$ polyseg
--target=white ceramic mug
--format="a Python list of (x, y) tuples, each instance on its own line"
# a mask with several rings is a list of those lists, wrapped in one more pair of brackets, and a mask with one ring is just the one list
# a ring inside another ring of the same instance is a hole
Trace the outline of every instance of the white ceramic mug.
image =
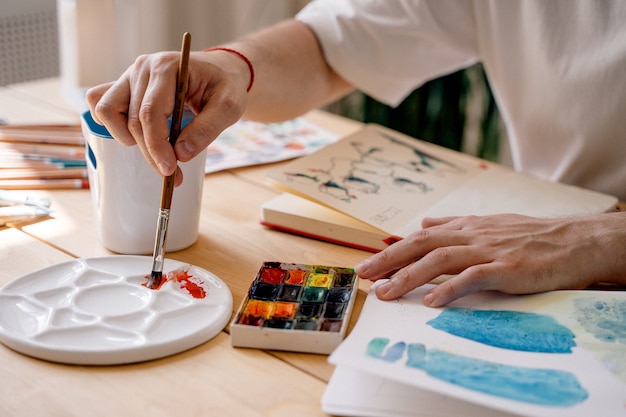
[[(138, 146), (125, 146), (114, 140), (105, 127), (96, 123), (87, 111), (82, 118), (82, 128), (86, 141), (88, 173), (98, 235), (103, 245), (112, 251), (125, 254), (149, 254), (153, 252), (155, 240), (163, 179), (145, 160)], [(198, 233), (206, 156), (206, 149), (189, 162), (179, 163), (184, 179), (183, 184), (174, 190), (166, 243), (166, 251), (177, 251), (192, 245), (197, 239)], [(190, 119), (190, 115), (186, 114), (183, 120), (183, 127)]]

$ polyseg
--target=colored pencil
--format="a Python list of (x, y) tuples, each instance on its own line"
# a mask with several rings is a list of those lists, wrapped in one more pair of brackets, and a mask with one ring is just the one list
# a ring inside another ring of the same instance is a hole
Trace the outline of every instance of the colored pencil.
[(64, 126), (58, 125), (4, 125), (0, 127), (0, 141), (7, 142), (24, 142), (46, 144), (84, 145), (84, 138), (82, 134), (80, 125), (68, 125)]
[(59, 158), (74, 159), (85, 158), (85, 149), (83, 146), (65, 145), (42, 144), (24, 143), (16, 143), (0, 142), (0, 154), (17, 156), (21, 156), (25, 158), (43, 158), (47, 157), (52, 158)]
[(0, 189), (9, 190), (37, 190), (60, 189), (89, 189), (89, 181), (86, 179), (48, 179), (46, 180), (36, 179), (28, 180), (0, 180)]
[(88, 176), (87, 169), (78, 167), (80, 168), (61, 168), (63, 169), (55, 168), (37, 168), (15, 169), (8, 170), (0, 169), (0, 180), (38, 179), (42, 180), (53, 179), (72, 179), (87, 178)]

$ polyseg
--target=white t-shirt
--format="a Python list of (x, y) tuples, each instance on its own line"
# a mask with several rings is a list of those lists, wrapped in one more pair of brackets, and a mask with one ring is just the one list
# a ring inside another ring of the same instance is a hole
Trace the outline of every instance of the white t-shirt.
[(318, 37), (327, 60), (335, 71), (360, 90), (388, 104), (397, 105), (407, 95), (424, 82), (479, 62), (483, 64), (507, 128), (516, 169), (546, 178), (609, 193), (626, 202), (626, 0), (523, 0), (462, 0), (318, 0), (310, 3), (296, 18), (311, 27)]

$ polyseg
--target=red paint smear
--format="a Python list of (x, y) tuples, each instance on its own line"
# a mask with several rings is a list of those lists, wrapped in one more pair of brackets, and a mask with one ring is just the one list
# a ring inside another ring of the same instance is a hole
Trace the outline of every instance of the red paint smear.
[[(203, 287), (204, 281), (197, 277), (193, 276), (188, 273), (188, 268), (179, 268), (171, 271), (164, 276), (160, 284), (156, 289), (159, 290), (165, 282), (171, 281), (180, 283), (180, 288), (186, 291), (194, 298), (205, 298), (207, 294), (205, 289)], [(141, 285), (146, 286), (147, 282)], [(150, 277), (148, 274), (146, 278)]]
[[(152, 288), (155, 290), (159, 290), (167, 280), (168, 279), (162, 279), (158, 286), (156, 288)], [(151, 276), (152, 275), (146, 275), (145, 277), (147, 281), (141, 284), (142, 286), (147, 287), (148, 282)]]

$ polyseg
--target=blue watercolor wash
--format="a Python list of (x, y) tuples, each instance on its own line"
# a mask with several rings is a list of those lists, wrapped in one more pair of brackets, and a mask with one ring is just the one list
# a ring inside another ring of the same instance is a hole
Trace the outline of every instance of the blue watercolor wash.
[(586, 331), (590, 333), (597, 339), (606, 342), (617, 343), (626, 345), (626, 300), (612, 299), (579, 298), (573, 301), (576, 308), (576, 318)]
[(392, 345), (387, 349), (390, 339), (381, 337), (371, 339), (367, 347), (366, 356), (392, 363), (400, 361), (406, 349), (407, 359), (405, 366), (423, 371), (432, 377), (458, 386), (494, 396), (537, 405), (557, 407), (569, 407), (585, 401), (589, 395), (579, 382), (575, 375), (565, 371), (507, 365), (453, 354), (436, 349), (426, 349), (425, 344), (398, 342)]
[(431, 376), (456, 385), (476, 391), (504, 398), (543, 406), (564, 407), (572, 406), (584, 401), (588, 398), (588, 393), (580, 384), (576, 376), (568, 372), (556, 370), (513, 366), (456, 355), (435, 349), (427, 350), (423, 344), (409, 344), (407, 349), (408, 355), (406, 366), (421, 369)]
[(575, 335), (570, 329), (560, 324), (551, 316), (527, 312), (500, 310), (481, 310), (451, 307), (443, 310), (439, 316), (427, 322), (433, 328), (444, 331), (453, 335), (500, 348), (520, 351), (550, 353), (572, 353), (571, 348), (577, 345), (574, 340)]
[(374, 358), (383, 360), (389, 362), (395, 362), (401, 358), (405, 350), (406, 346), (405, 342), (398, 342), (392, 346), (385, 352), (386, 347), (389, 342), (389, 338), (373, 338), (369, 343), (367, 347), (367, 355)]

